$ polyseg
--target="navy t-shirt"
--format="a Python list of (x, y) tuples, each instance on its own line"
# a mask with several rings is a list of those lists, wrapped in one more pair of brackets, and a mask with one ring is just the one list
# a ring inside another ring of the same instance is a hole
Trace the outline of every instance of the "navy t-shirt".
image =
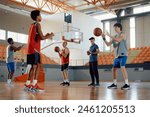
[[(89, 62), (94, 62), (98, 60), (97, 57), (99, 55), (95, 54), (90, 54), (89, 58)], [(91, 45), (91, 46), (89, 51), (92, 52), (96, 52), (97, 49), (99, 49), (98, 45), (95, 44)]]

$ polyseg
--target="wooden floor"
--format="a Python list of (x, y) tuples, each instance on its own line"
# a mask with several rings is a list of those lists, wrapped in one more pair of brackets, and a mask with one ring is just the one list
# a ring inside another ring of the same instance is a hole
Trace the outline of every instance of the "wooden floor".
[(107, 89), (107, 86), (111, 83), (109, 82), (102, 82), (100, 87), (89, 87), (86, 85), (90, 82), (71, 82), (71, 86), (69, 87), (64, 87), (59, 85), (60, 82), (48, 81), (50, 82), (46, 82), (43, 84), (39, 84), (45, 88), (45, 92), (39, 93), (35, 93), (27, 92), (23, 91), (23, 84), (25, 83), (14, 83), (14, 86), (10, 87), (11, 86), (7, 86), (5, 82), (1, 82), (0, 85), (0, 100), (150, 100), (150, 82), (144, 82), (130, 83), (132, 89), (124, 91), (119, 88), (122, 86), (122, 82), (118, 84), (118, 89)]

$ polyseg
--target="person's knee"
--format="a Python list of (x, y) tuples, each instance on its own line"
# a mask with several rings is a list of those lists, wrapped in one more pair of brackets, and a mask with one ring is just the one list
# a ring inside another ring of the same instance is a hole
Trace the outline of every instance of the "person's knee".
[(113, 73), (116, 73), (117, 70), (118, 69), (113, 67), (112, 70)]
[(11, 75), (15, 74), (14, 73), (14, 71), (10, 72)]
[(31, 70), (35, 69), (34, 68), (34, 65), (31, 65), (30, 71)]
[(32, 67), (34, 70), (38, 68), (38, 65), (33, 65), (33, 67)]
[(126, 70), (125, 66), (121, 66), (121, 70)]

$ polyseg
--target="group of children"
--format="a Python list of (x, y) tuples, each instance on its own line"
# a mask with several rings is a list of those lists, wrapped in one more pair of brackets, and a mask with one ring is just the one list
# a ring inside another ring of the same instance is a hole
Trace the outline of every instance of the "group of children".
[[(115, 25), (114, 23), (114, 29), (116, 33), (116, 35), (115, 36), (111, 36), (108, 32), (102, 34), (102, 37), (106, 45), (109, 46), (113, 45), (115, 58), (114, 61), (114, 63), (112, 69), (113, 84), (107, 87), (110, 89), (117, 89), (117, 69), (120, 68), (124, 78), (125, 82), (125, 84), (120, 88), (123, 90), (130, 89), (130, 86), (128, 82), (128, 75), (125, 67), (127, 59), (128, 53), (128, 51), (126, 41), (126, 37), (125, 33), (122, 32), (122, 25), (120, 23), (116, 23)], [(92, 81), (89, 85), (90, 86), (100, 86), (99, 83), (99, 77), (98, 70), (97, 65), (98, 67), (98, 61), (97, 57), (99, 52), (98, 45), (95, 44), (95, 39), (96, 38), (92, 37), (89, 39), (91, 42), (91, 46), (88, 52), (86, 53), (90, 56), (89, 63), (89, 69)], [(108, 42), (106, 39), (105, 35), (109, 36), (112, 39)], [(95, 77), (96, 79), (96, 84), (95, 81)]]
[[(43, 35), (40, 23), (42, 19), (39, 10), (35, 10), (31, 12), (31, 17), (34, 22), (31, 25), (29, 31), (28, 37), (27, 52), (27, 65), (31, 65), (31, 67), (29, 71), (27, 80), (24, 86), (25, 86), (24, 90), (27, 91), (34, 91), (39, 92), (37, 91), (42, 91), (45, 89), (40, 88), (37, 83), (38, 82), (37, 77), (38, 77), (39, 69), (41, 61), (40, 52), (41, 41), (47, 39), (52, 39), (52, 38), (54, 35), (54, 33), (48, 33), (45, 35)], [(7, 83), (10, 85), (12, 83), (12, 79), (14, 72), (15, 67), (14, 56), (14, 52), (19, 51), (23, 46), (24, 45), (17, 47), (14, 46), (14, 42), (12, 38), (8, 38), (7, 40), (8, 44), (7, 51), (6, 61), (8, 70), (8, 78)], [(61, 59), (61, 63), (62, 63), (61, 67), (62, 75), (64, 80), (63, 83), (60, 84), (64, 86), (66, 85), (69, 86), (70, 84), (68, 79), (68, 75), (69, 57), (70, 53), (68, 48), (67, 47), (67, 42), (64, 38), (63, 47), (65, 48), (58, 52)], [(31, 83), (32, 76), (34, 76), (34, 77)]]
[[(26, 91), (36, 91), (36, 92), (45, 90), (38, 86), (38, 82), (37, 78), (41, 61), (40, 54), (40, 46), (41, 41), (47, 39), (51, 39), (54, 35), (54, 33), (48, 33), (44, 36), (42, 32), (40, 23), (42, 19), (39, 10), (35, 10), (31, 12), (31, 17), (34, 22), (32, 23), (30, 27), (28, 36), (27, 53), (27, 65), (31, 65), (31, 69), (29, 71), (28, 77), (26, 82), (24, 86)], [(114, 63), (112, 70), (113, 74), (113, 84), (108, 87), (109, 88), (117, 88), (117, 78), (116, 80), (117, 74), (117, 68), (121, 68), (121, 70), (125, 80), (125, 85), (120, 89), (129, 89), (130, 87), (128, 83), (128, 76), (125, 67), (126, 62), (127, 58), (127, 49), (126, 44), (125, 35), (122, 31), (122, 26), (120, 23), (116, 23), (114, 26), (117, 35), (114, 37), (107, 33), (106, 34), (102, 34), (103, 39), (107, 46), (109, 46), (113, 44), (115, 54), (115, 58)], [(95, 43), (95, 39), (96, 38), (92, 37), (89, 39), (91, 42), (91, 46), (88, 52), (87, 53), (89, 56), (89, 69), (92, 81), (88, 86), (100, 86), (99, 82), (98, 65), (97, 58), (99, 51), (99, 47)], [(68, 41), (63, 38), (64, 41), (62, 45), (63, 45), (63, 49), (59, 51), (58, 52), (59, 55), (61, 59), (61, 69), (63, 78), (63, 82), (59, 85), (67, 86), (65, 85), (70, 86), (70, 83), (68, 79), (68, 72), (70, 51), (67, 47), (67, 42), (73, 42), (73, 39), (69, 41)], [(9, 70), (7, 83), (10, 84), (14, 73), (14, 66), (15, 68), (14, 61), (14, 52), (19, 51), (23, 46), (16, 47), (15, 48), (14, 43), (12, 38), (8, 38), (7, 41), (9, 44), (7, 48), (7, 52), (6, 61), (8, 70), (8, 72)], [(112, 40), (109, 42), (106, 41), (105, 35), (109, 36)], [(34, 76), (33, 80), (31, 83), (32, 76)], [(96, 84), (95, 81), (95, 76), (96, 78)]]

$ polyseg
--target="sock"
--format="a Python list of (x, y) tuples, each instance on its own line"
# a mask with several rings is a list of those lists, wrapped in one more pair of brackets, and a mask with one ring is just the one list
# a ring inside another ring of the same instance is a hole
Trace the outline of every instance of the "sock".
[(30, 85), (30, 80), (27, 80), (26, 83), (26, 85)]
[(62, 81), (66, 83), (67, 81), (66, 80)]
[(34, 87), (37, 83), (37, 80), (33, 80), (32, 84)]
[(66, 81), (67, 82), (69, 82), (68, 78)]
[(128, 84), (130, 83), (128, 83), (128, 79), (127, 79), (125, 80), (125, 84), (129, 85)]
[(116, 86), (117, 84), (117, 79), (114, 79), (113, 82)]

